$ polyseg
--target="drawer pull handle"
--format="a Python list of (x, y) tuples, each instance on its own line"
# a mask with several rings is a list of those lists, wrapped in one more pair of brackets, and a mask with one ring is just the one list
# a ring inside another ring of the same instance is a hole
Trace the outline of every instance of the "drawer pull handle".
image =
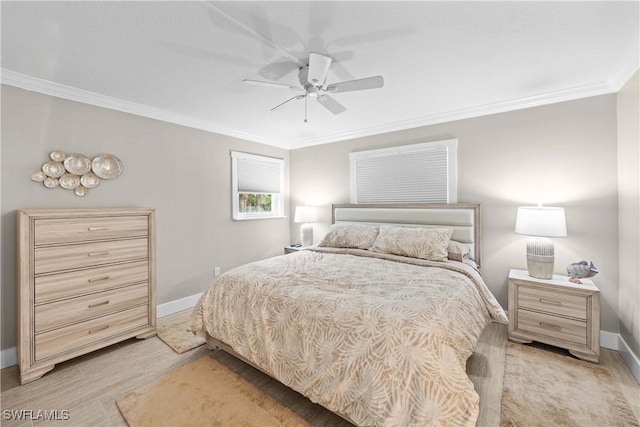
[(104, 305), (109, 304), (109, 300), (108, 300), (98, 303), (90, 304), (89, 303), (88, 308), (92, 308)]
[(544, 304), (549, 304), (561, 306), (562, 304), (562, 302), (556, 301), (551, 300), (539, 299), (540, 302)]
[(108, 230), (108, 227), (88, 227), (88, 231), (104, 231)]
[(89, 277), (88, 282), (91, 283), (99, 281), (107, 280), (111, 277), (107, 275), (108, 276), (104, 276), (95, 278), (90, 278)]
[(105, 325), (103, 326), (97, 327), (89, 330), (88, 333), (91, 334), (108, 329), (109, 327), (109, 325)]
[(540, 327), (547, 329), (556, 330), (561, 330), (561, 327), (557, 325), (550, 324), (542, 322), (539, 322)]
[(100, 252), (92, 252), (88, 253), (89, 258), (90, 257), (97, 256), (102, 256), (107, 255), (110, 253), (107, 251), (104, 251)]

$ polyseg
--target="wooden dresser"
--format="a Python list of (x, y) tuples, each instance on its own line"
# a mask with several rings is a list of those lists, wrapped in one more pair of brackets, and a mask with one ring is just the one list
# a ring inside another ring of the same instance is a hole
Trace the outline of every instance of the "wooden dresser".
[(570, 353), (579, 358), (598, 363), (600, 350), (599, 341), (600, 328), (599, 291), (591, 279), (581, 279), (581, 284), (570, 283), (567, 276), (555, 275), (549, 280), (533, 278), (524, 270), (511, 269), (509, 274), (508, 289), (509, 322), (508, 335), (511, 341), (525, 343), (536, 341), (567, 349)]
[(17, 211), (17, 352), (22, 384), (38, 379), (58, 363), (132, 337), (147, 338), (155, 335), (156, 317), (155, 272), (155, 210), (143, 208), (126, 209), (37, 209)]

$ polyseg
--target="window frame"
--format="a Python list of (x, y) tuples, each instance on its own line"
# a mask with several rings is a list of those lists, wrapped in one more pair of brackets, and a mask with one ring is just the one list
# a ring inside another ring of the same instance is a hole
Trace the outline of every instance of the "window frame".
[[(284, 218), (284, 159), (242, 152), (236, 151), (231, 151), (232, 168), (232, 187), (231, 191), (232, 203), (232, 219), (238, 221), (259, 219)], [(255, 161), (276, 164), (279, 168), (279, 192), (250, 192), (240, 191), (238, 184), (238, 159), (247, 159)], [(271, 194), (271, 204), (272, 210), (269, 212), (239, 212), (240, 205), (239, 198), (241, 194)]]

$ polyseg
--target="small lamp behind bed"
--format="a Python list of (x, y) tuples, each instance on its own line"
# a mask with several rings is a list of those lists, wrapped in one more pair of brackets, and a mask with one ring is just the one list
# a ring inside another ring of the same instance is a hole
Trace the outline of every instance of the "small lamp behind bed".
[[(565, 214), (564, 208), (557, 207), (527, 206), (518, 208), (516, 221), (515, 232), (521, 234), (532, 236), (547, 237), (567, 237)], [(527, 262), (528, 272), (531, 277), (543, 279), (551, 279), (553, 275), (554, 265), (554, 244), (548, 239), (539, 239), (533, 238), (527, 242)]]
[(295, 223), (303, 223), (300, 229), (301, 237), (301, 243), (303, 247), (310, 246), (313, 244), (313, 226), (311, 223), (317, 222), (317, 208), (309, 206), (297, 206), (296, 208), (294, 220)]

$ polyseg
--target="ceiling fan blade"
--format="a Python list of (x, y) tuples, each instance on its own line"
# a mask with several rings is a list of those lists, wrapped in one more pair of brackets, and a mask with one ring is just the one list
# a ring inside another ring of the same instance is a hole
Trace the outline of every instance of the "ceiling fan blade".
[(270, 111), (273, 111), (279, 108), (285, 104), (295, 99), (301, 99), (305, 97), (305, 95), (298, 95), (291, 98), (272, 108)]
[(309, 67), (307, 80), (314, 86), (322, 86), (325, 80), (330, 66), (332, 61), (330, 57), (315, 53), (311, 52), (309, 58)]
[(252, 85), (263, 86), (268, 87), (281, 88), (300, 91), (303, 90), (302, 88), (285, 84), (271, 82), (261, 81), (256, 80), (244, 79), (241, 83)]
[(326, 91), (333, 93), (353, 91), (369, 89), (380, 88), (384, 86), (384, 80), (382, 76), (376, 76), (367, 78), (354, 80), (331, 84), (327, 86)]
[(328, 95), (323, 94), (317, 98), (318, 102), (328, 109), (331, 113), (335, 114), (339, 114), (347, 110), (344, 106)]

